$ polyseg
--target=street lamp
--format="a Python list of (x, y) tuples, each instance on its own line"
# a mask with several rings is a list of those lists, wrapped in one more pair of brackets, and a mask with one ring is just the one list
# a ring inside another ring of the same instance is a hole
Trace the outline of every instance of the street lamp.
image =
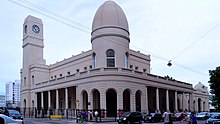
[(167, 62), (169, 63), (167, 64), (169, 67), (172, 66), (171, 60)]

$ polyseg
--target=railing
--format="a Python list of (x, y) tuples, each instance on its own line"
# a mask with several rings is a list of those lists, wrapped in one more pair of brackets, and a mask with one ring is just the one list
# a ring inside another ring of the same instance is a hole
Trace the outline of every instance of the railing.
[(65, 76), (61, 78), (58, 78), (43, 82), (36, 84), (37, 85), (46, 85), (50, 83), (56, 83), (58, 79), (59, 81), (59, 82), (63, 80), (64, 81), (69, 79), (66, 78), (72, 78), (77, 77), (81, 75), (86, 75), (100, 73), (105, 74), (103, 73), (108, 73), (115, 72), (116, 75), (118, 71), (119, 74), (124, 73), (128, 74), (128, 73), (139, 76), (143, 76), (143, 78), (149, 77), (148, 78), (151, 80), (157, 80), (159, 79), (161, 81), (165, 80), (170, 82), (171, 83), (177, 83), (181, 85), (181, 84), (188, 88), (191, 88), (192, 86), (193, 85), (188, 83), (175, 80), (168, 80), (167, 78), (160, 76), (147, 73), (135, 70), (133, 70), (126, 68), (95, 68), (97, 69), (93, 69), (78, 73), (70, 75)]
[[(120, 110), (120, 109), (113, 112), (110, 110), (111, 112), (106, 111), (108, 110), (102, 109), (93, 109), (89, 110), (79, 109), (52, 109), (28, 108), (21, 108), (20, 111), (24, 118), (51, 118), (49, 119), (56, 117), (62, 117), (59, 119), (70, 119), (74, 120), (79, 121), (79, 119), (83, 118), (84, 115), (85, 117), (84, 121), (93, 121), (93, 122), (97, 120), (97, 121), (101, 122), (105, 122), (107, 121), (112, 122), (116, 121), (116, 118), (120, 116), (125, 112), (128, 110)], [(96, 117), (95, 112), (96, 110), (98, 113), (98, 115)]]
[(37, 108), (39, 109), (35, 108), (21, 108), (21, 114), (22, 114), (24, 118), (51, 118), (51, 115), (61, 115), (62, 118), (69, 119), (75, 119), (76, 117), (76, 109), (41, 109)]

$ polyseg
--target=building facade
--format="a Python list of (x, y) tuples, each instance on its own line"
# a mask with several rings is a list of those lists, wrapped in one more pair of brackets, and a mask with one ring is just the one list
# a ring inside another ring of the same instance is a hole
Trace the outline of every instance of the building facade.
[[(91, 41), (92, 49), (59, 62), (47, 66), (43, 56), (44, 43), (43, 32), (43, 24), (41, 19), (29, 15), (25, 20), (23, 26), (23, 65), (21, 71), (21, 107), (42, 108), (46, 110), (51, 109), (62, 109), (66, 111), (69, 109), (82, 109), (86, 110), (99, 109), (105, 109), (107, 117), (115, 116), (118, 110), (147, 112), (164, 111), (180, 111), (184, 110), (193, 111), (199, 111), (198, 107), (192, 103), (198, 103), (199, 95), (194, 95), (197, 93), (190, 83), (167, 79), (167, 78), (156, 75), (150, 73), (150, 55), (146, 55), (137, 51), (129, 49), (130, 37), (129, 27), (126, 16), (121, 7), (113, 1), (106, 1), (97, 10), (93, 20), (91, 36)], [(203, 111), (208, 111), (208, 102), (205, 97), (200, 99), (203, 104)]]
[(6, 103), (7, 107), (20, 107), (20, 87), (21, 89), (20, 84), (20, 80), (15, 80), (14, 82), (10, 82), (6, 83)]
[(6, 102), (5, 95), (1, 95), (0, 93), (0, 107), (6, 107)]

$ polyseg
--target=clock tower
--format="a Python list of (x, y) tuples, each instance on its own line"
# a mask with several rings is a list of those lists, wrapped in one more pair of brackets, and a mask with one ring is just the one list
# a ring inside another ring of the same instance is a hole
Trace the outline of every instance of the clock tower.
[(21, 71), (21, 93), (23, 90), (23, 93), (21, 95), (22, 98), (24, 98), (22, 102), (21, 100), (21, 107), (23, 107), (30, 106), (30, 102), (27, 100), (31, 98), (30, 92), (29, 92), (32, 87), (33, 81), (35, 77), (36, 79), (36, 72), (32, 72), (30, 68), (36, 65), (45, 65), (46, 63), (44, 59), (43, 58), (43, 50), (44, 46), (43, 41), (43, 24), (41, 19), (34, 17), (29, 15), (25, 20), (23, 26), (23, 46), (22, 44), (23, 52), (23, 65)]
[(45, 60), (43, 58), (43, 50), (44, 46), (43, 41), (43, 24), (41, 19), (34, 17), (29, 15), (25, 20), (23, 26), (23, 62), (23, 70), (26, 66), (28, 67), (33, 64), (45, 64)]

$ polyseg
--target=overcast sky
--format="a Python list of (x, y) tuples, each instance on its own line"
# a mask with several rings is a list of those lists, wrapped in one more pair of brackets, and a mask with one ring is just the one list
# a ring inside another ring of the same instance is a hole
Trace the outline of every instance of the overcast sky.
[[(168, 75), (178, 80), (193, 84), (194, 87), (199, 81), (207, 86), (208, 86), (209, 76), (208, 70), (212, 70), (220, 65), (220, 49), (220, 0), (125, 0), (114, 0), (124, 11), (128, 20), (130, 35), (130, 48), (136, 51), (140, 51), (142, 53), (151, 55), (151, 73), (162, 76)], [(42, 19), (44, 26), (44, 58), (47, 64), (52, 64), (56, 62), (91, 49), (90, 35), (93, 18), (97, 9), (105, 0), (29, 0), (29, 3), (25, 0), (2, 0), (0, 6), (0, 44), (1, 42), (0, 49), (0, 93), (5, 93), (5, 82), (13, 81), (20, 78), (20, 70), (22, 67), (22, 49), (23, 23), (25, 18), (29, 15), (35, 16)], [(167, 64), (170, 59), (173, 65), (169, 68)], [(73, 21), (71, 23), (66, 21), (64, 17)], [(49, 14), (47, 14), (52, 12), (57, 14), (56, 16)], [(62, 16), (62, 19), (58, 17), (58, 15)]]

